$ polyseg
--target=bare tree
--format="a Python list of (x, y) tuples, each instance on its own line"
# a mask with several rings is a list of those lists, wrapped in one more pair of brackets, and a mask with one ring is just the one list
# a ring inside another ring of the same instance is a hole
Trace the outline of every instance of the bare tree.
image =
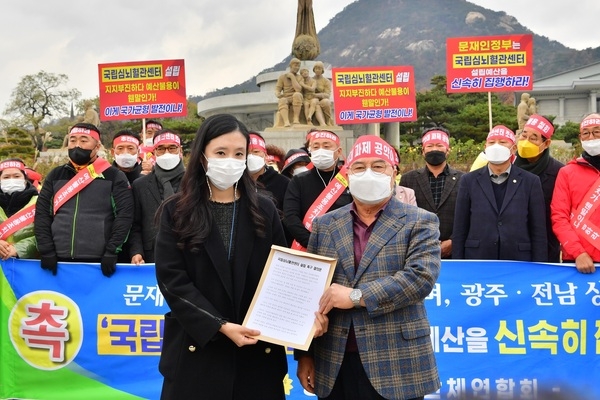
[(42, 151), (45, 139), (40, 129), (41, 125), (48, 116), (57, 118), (69, 115), (71, 101), (77, 100), (81, 94), (77, 89), (65, 88), (69, 77), (64, 74), (58, 74), (48, 73), (42, 70), (36, 74), (24, 76), (12, 93), (7, 107), (4, 113), (16, 118), (15, 123), (19, 126), (34, 128), (30, 133), (31, 139), (38, 151)]

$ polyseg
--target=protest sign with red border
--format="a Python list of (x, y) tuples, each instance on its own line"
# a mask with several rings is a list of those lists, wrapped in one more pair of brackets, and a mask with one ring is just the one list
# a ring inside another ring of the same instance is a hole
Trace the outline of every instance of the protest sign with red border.
[(332, 68), (333, 92), (335, 107), (335, 120), (337, 125), (346, 124), (417, 121), (414, 75), (413, 66), (391, 66), (373, 67), (366, 67)]
[(491, 92), (531, 90), (533, 86), (533, 36), (529, 34), (518, 34), (514, 35), (450, 38), (446, 42), (447, 52), (447, 92), (451, 93), (470, 92)]
[(152, 118), (181, 117), (187, 115), (187, 108), (185, 84), (185, 71), (183, 58), (175, 60), (162, 60), (98, 64), (99, 82), (100, 89), (99, 94), (100, 111), (99, 116), (102, 121), (131, 119)]

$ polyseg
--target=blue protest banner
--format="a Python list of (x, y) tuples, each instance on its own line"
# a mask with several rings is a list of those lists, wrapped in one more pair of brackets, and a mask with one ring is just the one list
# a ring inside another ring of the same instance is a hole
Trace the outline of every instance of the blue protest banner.
[[(573, 266), (505, 261), (443, 261), (441, 273), (433, 291), (426, 301), (432, 332), (431, 336), (443, 386), (439, 392), (426, 397), (430, 399), (490, 398), (495, 399), (537, 399), (549, 393), (562, 393), (569, 398), (600, 398), (600, 384), (592, 376), (600, 376), (600, 280), (597, 273), (592, 275), (579, 274)], [(578, 396), (569, 396), (575, 390)], [(588, 371), (583, 374), (576, 371)]]
[[(546, 393), (563, 394), (567, 398), (600, 399), (600, 385), (596, 379), (600, 374), (600, 279), (597, 274), (583, 275), (570, 266), (534, 263), (490, 261), (443, 261), (441, 275), (426, 303), (431, 325), (431, 338), (439, 368), (442, 386), (438, 392), (428, 395), (425, 399), (544, 399)], [(55, 399), (159, 399), (162, 380), (157, 368), (163, 334), (162, 316), (168, 309), (157, 287), (152, 264), (140, 267), (119, 263), (116, 275), (108, 279), (102, 275), (98, 264), (60, 263), (57, 277), (41, 269), (38, 260), (9, 260), (1, 262), (0, 279), (0, 398)], [(284, 381), (288, 399), (306, 399), (312, 397), (304, 392), (295, 375), (296, 365), (290, 354), (288, 375)]]

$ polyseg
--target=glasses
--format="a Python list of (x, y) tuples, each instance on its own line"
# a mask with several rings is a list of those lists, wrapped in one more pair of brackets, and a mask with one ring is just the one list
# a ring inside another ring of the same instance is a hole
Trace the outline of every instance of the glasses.
[(350, 167), (350, 171), (353, 175), (357, 175), (359, 176), (365, 173), (369, 167), (375, 174), (384, 174), (390, 165), (383, 161), (375, 161), (369, 166), (361, 162), (357, 162), (353, 163)]
[(600, 139), (600, 128), (596, 128), (591, 131), (585, 131), (580, 134), (580, 138), (585, 140), (586, 139), (590, 138), (590, 134), (591, 135), (596, 139)]
[(172, 145), (167, 147), (163, 146), (158, 146), (158, 147), (154, 149), (154, 153), (158, 156), (163, 155), (168, 150), (169, 153), (174, 154), (178, 154), (179, 152), (179, 147), (175, 145)]

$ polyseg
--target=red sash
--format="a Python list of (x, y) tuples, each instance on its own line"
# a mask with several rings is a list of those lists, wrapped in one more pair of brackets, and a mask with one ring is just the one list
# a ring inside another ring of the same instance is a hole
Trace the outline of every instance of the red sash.
[[(343, 193), (348, 186), (347, 173), (347, 169), (345, 164), (336, 175), (333, 180), (329, 183), (319, 196), (313, 203), (308, 210), (303, 220), (304, 227), (308, 230), (311, 231), (313, 220), (317, 217), (325, 214)], [(291, 247), (293, 249), (303, 251), (307, 249), (298, 242), (294, 240)]]
[(35, 210), (36, 205), (34, 203), (24, 208), (12, 216), (6, 219), (0, 226), (0, 239), (5, 240), (17, 231), (29, 225), (34, 222)]
[(593, 215), (600, 205), (600, 178), (598, 178), (584, 197), (577, 209), (577, 213), (572, 213), (571, 218), (571, 223), (575, 229), (578, 236), (584, 239), (594, 246), (596, 249), (600, 250), (600, 228), (590, 220), (591, 215)]
[(54, 195), (54, 213), (75, 195), (92, 182), (94, 179), (103, 177), (101, 173), (110, 167), (110, 163), (106, 160), (102, 158), (97, 158), (94, 162), (81, 170)]

